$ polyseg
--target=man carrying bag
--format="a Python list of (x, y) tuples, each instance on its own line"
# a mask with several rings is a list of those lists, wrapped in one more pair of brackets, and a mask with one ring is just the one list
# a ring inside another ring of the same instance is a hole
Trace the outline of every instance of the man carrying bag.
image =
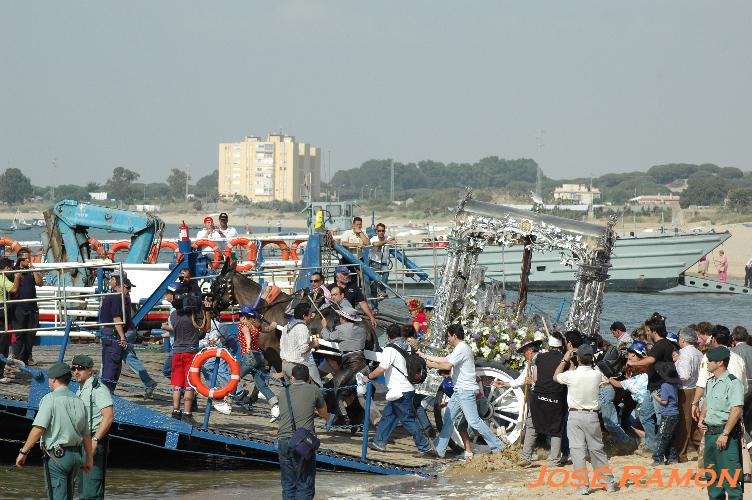
[(285, 387), (285, 398), (281, 398), (278, 437), (278, 448), (283, 496), (283, 500), (292, 500), (313, 499), (315, 494), (315, 480), (316, 464), (315, 453), (319, 445), (319, 441), (314, 432), (314, 419), (316, 414), (326, 420), (329, 416), (324, 399), (317, 386), (309, 383), (310, 378), (308, 366), (296, 364), (292, 369), (291, 383)]

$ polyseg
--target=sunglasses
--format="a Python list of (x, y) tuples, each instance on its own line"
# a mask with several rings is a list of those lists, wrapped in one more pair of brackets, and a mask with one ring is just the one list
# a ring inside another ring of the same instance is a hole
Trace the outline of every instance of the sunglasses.
[(86, 371), (84, 370), (88, 369), (81, 366), (72, 366), (71, 368), (71, 372), (82, 371)]
[(310, 281), (313, 283), (317, 283), (323, 281), (319, 279), (311, 279)]

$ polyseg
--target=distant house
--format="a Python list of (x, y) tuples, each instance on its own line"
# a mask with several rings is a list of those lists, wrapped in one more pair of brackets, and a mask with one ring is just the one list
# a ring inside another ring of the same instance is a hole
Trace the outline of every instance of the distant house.
[(659, 206), (672, 205), (678, 205), (680, 200), (680, 196), (675, 195), (646, 195), (634, 197), (629, 200), (629, 204), (635, 207), (639, 207), (642, 209), (647, 209)]
[(88, 192), (89, 195), (92, 200), (102, 201), (106, 201), (108, 198), (108, 193), (106, 192)]
[(159, 212), (161, 207), (159, 206), (161, 205), (143, 204), (138, 204), (136, 205), (135, 206), (135, 211), (144, 212)]
[(599, 189), (589, 187), (583, 184), (564, 184), (561, 186), (554, 189), (554, 199), (562, 202), (574, 204), (592, 205), (594, 201), (601, 198), (601, 194)]

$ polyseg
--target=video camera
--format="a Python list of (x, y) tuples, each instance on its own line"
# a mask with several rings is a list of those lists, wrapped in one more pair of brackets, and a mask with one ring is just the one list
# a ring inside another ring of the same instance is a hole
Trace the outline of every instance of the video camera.
[(201, 292), (189, 291), (175, 294), (173, 302), (173, 306), (180, 312), (185, 313), (190, 313), (194, 314), (203, 311), (203, 300)]
[(625, 353), (619, 350), (618, 347), (607, 342), (598, 334), (593, 336), (587, 336), (583, 338), (583, 342), (591, 345), (595, 354), (594, 359), (595, 364), (604, 376), (608, 378), (617, 377), (621, 376), (625, 368), (627, 359)]

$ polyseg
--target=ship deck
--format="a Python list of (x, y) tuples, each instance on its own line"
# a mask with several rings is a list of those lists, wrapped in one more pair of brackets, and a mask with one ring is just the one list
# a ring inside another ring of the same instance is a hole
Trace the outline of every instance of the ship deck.
[[(394, 433), (387, 452), (380, 452), (368, 449), (366, 461), (361, 460), (361, 451), (363, 443), (362, 431), (351, 433), (350, 429), (324, 430), (324, 420), (317, 418), (317, 434), (321, 441), (319, 464), (320, 468), (358, 470), (346, 466), (350, 462), (377, 465), (371, 471), (382, 472), (392, 470), (397, 474), (411, 473), (426, 474), (439, 460), (418, 455), (411, 438), (399, 426)], [(151, 399), (145, 399), (143, 386), (138, 378), (128, 367), (124, 366), (116, 394), (125, 400), (168, 417), (171, 412), (171, 388), (168, 380), (161, 374), (165, 356), (160, 345), (152, 345), (136, 351), (152, 378), (158, 382), (158, 386)], [(268, 405), (261, 399), (250, 413), (234, 405), (232, 415), (225, 415), (213, 410), (210, 417), (209, 426), (206, 430), (210, 433), (263, 444), (267, 447), (276, 441), (277, 423), (270, 423)], [(28, 401), (32, 377), (20, 372), (10, 383), (0, 385), (0, 407), (5, 399), (14, 403)], [(99, 344), (91, 343), (76, 343), (68, 346), (65, 358), (69, 363), (75, 354), (88, 354), (95, 360), (95, 370), (100, 366), (101, 352)], [(41, 346), (34, 349), (34, 356), (39, 368), (46, 368), (57, 361), (59, 347)], [(199, 396), (199, 411), (193, 414), (198, 426), (202, 425), (207, 400)], [(383, 392), (378, 392), (372, 404), (377, 412), (384, 405)], [(337, 457), (339, 466), (326, 467), (326, 461), (321, 457)], [(375, 425), (371, 425), (369, 431), (371, 437), (375, 432)], [(252, 387), (252, 382), (245, 381), (247, 389)], [(271, 387), (275, 393), (281, 392), (278, 387)], [(115, 426), (119, 426), (117, 414)], [(361, 470), (370, 470), (364, 466)]]

